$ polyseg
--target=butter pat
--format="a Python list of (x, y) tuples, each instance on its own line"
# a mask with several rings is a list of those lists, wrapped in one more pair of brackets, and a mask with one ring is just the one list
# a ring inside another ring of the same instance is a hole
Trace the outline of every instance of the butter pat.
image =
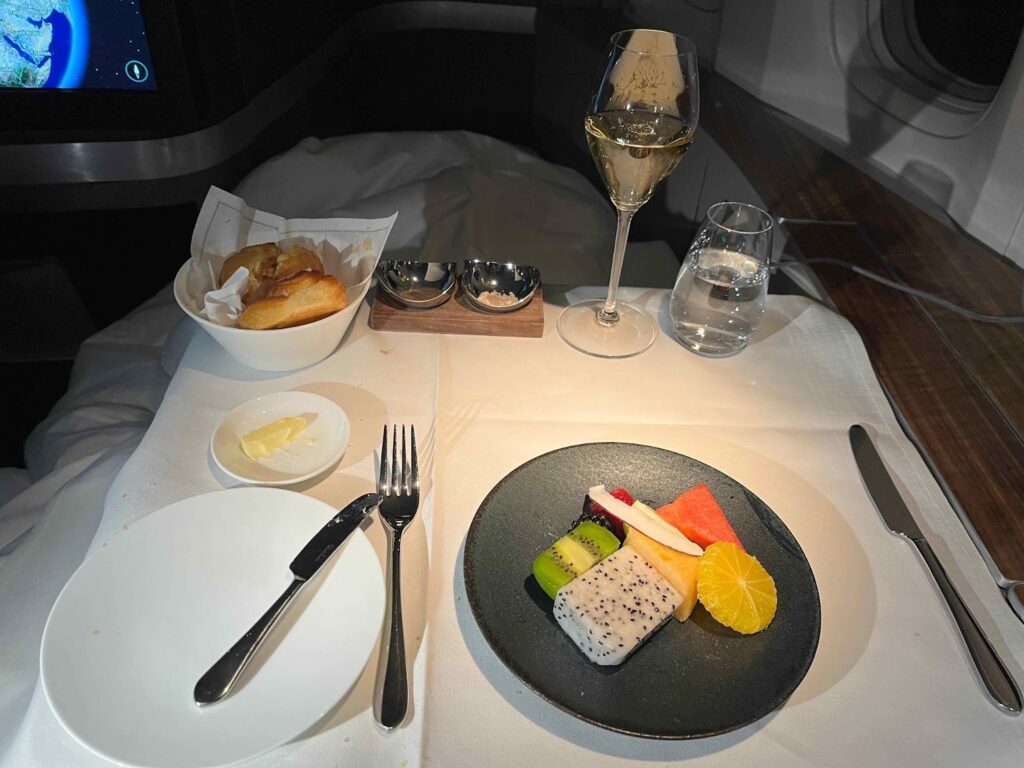
[(241, 449), (248, 458), (255, 461), (270, 455), (274, 451), (284, 447), (296, 439), (307, 427), (307, 421), (301, 416), (280, 418), (241, 437)]

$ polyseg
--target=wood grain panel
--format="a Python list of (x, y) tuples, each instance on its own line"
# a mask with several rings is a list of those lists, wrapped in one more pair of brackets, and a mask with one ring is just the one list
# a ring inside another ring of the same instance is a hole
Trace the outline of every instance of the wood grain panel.
[(435, 333), (539, 338), (543, 336), (544, 322), (542, 285), (538, 287), (532, 300), (524, 307), (511, 313), (489, 313), (473, 308), (465, 297), (460, 286), (453, 298), (438, 307), (422, 310), (411, 310), (400, 306), (380, 291), (376, 291), (370, 313), (369, 322), (370, 327), (379, 331)]
[[(815, 271), (840, 311), (860, 332), (879, 378), (913, 428), (982, 537), (995, 562), (1008, 577), (1024, 579), (1024, 515), (1012, 513), (1024, 509), (1024, 444), (958, 357), (911, 299), (841, 268), (820, 264)], [(880, 267), (878, 257), (852, 227), (790, 224), (788, 231), (803, 255), (829, 252), (891, 278), (891, 273)]]
[[(702, 72), (702, 127), (714, 136), (747, 175), (774, 215), (789, 218), (858, 222), (893, 272), (908, 283), (986, 314), (1023, 314), (1024, 270), (974, 239), (938, 221), (799, 132), (774, 111), (722, 77)], [(968, 320), (934, 304), (921, 306), (981, 385), (996, 402), (1015, 431), (1024, 436), (1024, 326), (991, 325)]]

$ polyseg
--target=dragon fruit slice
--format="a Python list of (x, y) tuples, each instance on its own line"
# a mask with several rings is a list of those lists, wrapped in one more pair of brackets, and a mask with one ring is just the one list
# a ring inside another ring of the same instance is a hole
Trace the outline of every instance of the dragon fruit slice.
[(554, 600), (553, 613), (560, 626), (590, 660), (599, 665), (619, 665), (670, 617), (682, 601), (681, 595), (651, 566), (630, 547), (623, 547), (559, 590)]

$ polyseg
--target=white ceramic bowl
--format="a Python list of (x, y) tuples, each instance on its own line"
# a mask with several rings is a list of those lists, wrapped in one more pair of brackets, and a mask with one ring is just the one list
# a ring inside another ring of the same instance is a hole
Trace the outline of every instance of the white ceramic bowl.
[(353, 286), (347, 286), (349, 303), (346, 308), (318, 321), (295, 327), (271, 330), (253, 330), (222, 326), (195, 313), (187, 296), (186, 281), (189, 263), (185, 261), (174, 280), (174, 295), (179, 306), (222, 346), (234, 358), (248, 367), (263, 371), (287, 371), (307, 367), (324, 359), (336, 349), (358, 310), (370, 283), (369, 278)]

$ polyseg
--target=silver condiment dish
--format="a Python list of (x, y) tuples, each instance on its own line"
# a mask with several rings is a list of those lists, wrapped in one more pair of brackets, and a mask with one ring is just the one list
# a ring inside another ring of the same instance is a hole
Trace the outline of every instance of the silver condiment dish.
[(427, 309), (441, 305), (451, 298), (457, 287), (457, 267), (455, 262), (424, 262), (404, 260), (384, 260), (378, 267), (378, 285), (387, 295), (405, 307), (416, 309)]
[(461, 280), (464, 294), (473, 307), (487, 312), (502, 313), (515, 311), (527, 305), (533, 297), (540, 282), (540, 271), (534, 266), (476, 260), (467, 260)]

